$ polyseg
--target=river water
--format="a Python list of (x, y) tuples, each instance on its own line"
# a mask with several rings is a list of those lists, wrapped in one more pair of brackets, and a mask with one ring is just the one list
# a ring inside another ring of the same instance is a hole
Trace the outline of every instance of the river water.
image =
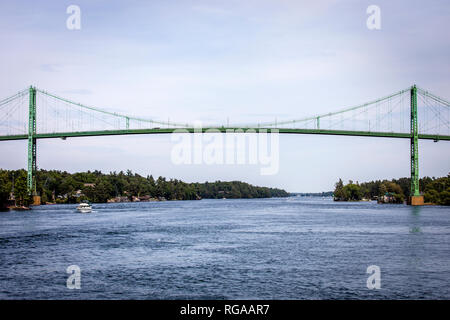
[[(278, 199), (256, 199), (181, 201), (135, 203), (93, 204), (94, 212), (90, 214), (77, 213), (74, 205), (53, 205), (37, 207), (28, 212), (0, 212), (0, 299), (407, 299), (450, 299), (450, 208), (437, 206), (412, 207), (403, 205), (379, 205), (373, 202), (337, 203), (330, 199), (293, 197)], [(377, 265), (380, 271), (380, 289), (367, 289), (367, 267)], [(66, 268), (76, 264), (80, 269), (80, 289), (68, 289), (66, 284), (69, 276)]]

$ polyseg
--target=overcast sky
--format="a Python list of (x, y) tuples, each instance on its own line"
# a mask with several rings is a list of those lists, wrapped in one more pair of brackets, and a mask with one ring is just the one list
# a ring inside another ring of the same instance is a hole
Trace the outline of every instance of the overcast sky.
[[(219, 122), (250, 122), (295, 118), (337, 110), (392, 93), (415, 83), (445, 98), (450, 99), (450, 3), (446, 1), (264, 1), (202, 1), (72, 1), (0, 1), (0, 97), (4, 98), (32, 84), (42, 89), (80, 102), (114, 111), (164, 120)], [(289, 191), (312, 192), (332, 190), (337, 179), (360, 181), (384, 178), (396, 178), (409, 175), (409, 140), (301, 135), (280, 136), (280, 169), (277, 175), (262, 176), (257, 165), (174, 165), (171, 161), (171, 136), (132, 136), (42, 140), (38, 142), (38, 167), (74, 171), (99, 169), (105, 172), (130, 169), (144, 175), (164, 176), (188, 181), (243, 180), (253, 184), (284, 188)], [(450, 142), (420, 141), (420, 176), (443, 176), (449, 172)], [(26, 141), (0, 142), (0, 168), (26, 168)], [(381, 30), (368, 30), (366, 8), (373, 3), (381, 8)], [(81, 30), (68, 30), (66, 8), (73, 4), (81, 7)]]

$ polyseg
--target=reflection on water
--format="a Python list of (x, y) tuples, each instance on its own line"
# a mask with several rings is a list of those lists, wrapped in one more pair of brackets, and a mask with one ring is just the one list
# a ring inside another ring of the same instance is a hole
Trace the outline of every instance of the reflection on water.
[(412, 227), (410, 230), (411, 233), (420, 233), (421, 231), (420, 227)]
[(412, 213), (412, 215), (417, 216), (419, 216), (422, 209), (422, 207), (420, 206), (411, 206), (409, 207)]
[[(119, 299), (353, 299), (361, 298), (402, 299), (450, 298), (450, 208), (434, 206), (414, 207), (366, 202), (348, 203), (319, 198), (289, 198), (284, 199), (216, 200), (102, 204), (94, 204), (95, 214), (82, 214), (75, 212), (75, 205), (57, 205), (37, 207), (30, 212), (0, 212), (0, 298)], [(381, 290), (369, 290), (366, 286), (368, 265), (380, 266), (382, 285)], [(81, 270), (81, 290), (66, 289), (67, 268), (71, 265), (78, 265)]]

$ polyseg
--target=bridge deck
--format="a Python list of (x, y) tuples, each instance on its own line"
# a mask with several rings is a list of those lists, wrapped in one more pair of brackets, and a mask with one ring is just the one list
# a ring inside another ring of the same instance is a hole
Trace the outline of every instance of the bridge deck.
[[(206, 133), (219, 132), (223, 133), (230, 132), (270, 132), (277, 129), (280, 134), (313, 134), (326, 135), (349, 136), (381, 137), (390, 138), (404, 138), (411, 139), (411, 133), (379, 132), (357, 131), (334, 130), (318, 129), (301, 129), (279, 128), (248, 128), (226, 127), (215, 127), (213, 128), (175, 128), (141, 129), (108, 130), (98, 131), (67, 132), (49, 133), (37, 133), (34, 138), (39, 139), (60, 138), (98, 136), (123, 135), (144, 134), (165, 134), (181, 132), (192, 133), (199, 132)], [(419, 134), (419, 139), (432, 140), (450, 140), (450, 136), (444, 135)], [(10, 135), (0, 136), (0, 141), (13, 140), (27, 140), (29, 135), (23, 134), (21, 135)]]

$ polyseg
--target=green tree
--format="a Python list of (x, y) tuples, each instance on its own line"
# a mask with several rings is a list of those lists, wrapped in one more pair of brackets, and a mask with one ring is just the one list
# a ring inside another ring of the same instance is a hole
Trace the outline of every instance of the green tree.
[(341, 178), (339, 178), (339, 180), (335, 185), (334, 196), (335, 200), (344, 200), (344, 192), (343, 190), (344, 186), (343, 182)]

